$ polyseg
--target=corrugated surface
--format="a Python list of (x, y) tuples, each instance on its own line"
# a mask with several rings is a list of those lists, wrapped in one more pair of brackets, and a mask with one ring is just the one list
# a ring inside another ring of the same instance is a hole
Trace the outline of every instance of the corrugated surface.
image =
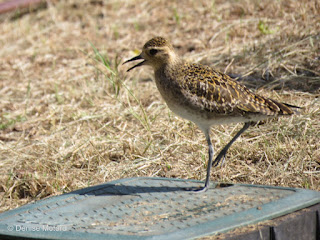
[(26, 205), (17, 209), (0, 214), (0, 234), (28, 237), (56, 239), (104, 239), (108, 238), (117, 239), (189, 239), (222, 232), (238, 227), (268, 219), (271, 219), (320, 202), (320, 193), (308, 190), (248, 185), (226, 185), (211, 189), (203, 193), (197, 193), (190, 191), (185, 191), (185, 187), (196, 187), (203, 184), (197, 181), (156, 178), (135, 178), (120, 180), (39, 201), (34, 204)]

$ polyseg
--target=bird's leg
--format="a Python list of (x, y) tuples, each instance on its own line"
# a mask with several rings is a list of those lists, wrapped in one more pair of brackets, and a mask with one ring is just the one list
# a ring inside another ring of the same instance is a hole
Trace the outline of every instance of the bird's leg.
[(206, 177), (205, 184), (204, 188), (201, 190), (206, 191), (209, 187), (210, 177), (210, 173), (212, 165), (213, 155), (214, 155), (214, 151), (210, 137), (209, 132), (209, 130), (206, 134), (206, 138), (208, 145), (208, 153), (209, 157), (207, 167), (207, 173)]
[(214, 151), (210, 137), (210, 128), (205, 130), (204, 131), (206, 138), (206, 140), (208, 144), (208, 152), (209, 158), (207, 166), (207, 173), (205, 182), (204, 187), (194, 190), (192, 191), (199, 192), (204, 192), (208, 190), (210, 181), (210, 174), (211, 168), (213, 164), (212, 163), (214, 152)]
[(212, 161), (212, 166), (217, 166), (223, 157), (223, 161), (225, 160), (225, 156), (227, 152), (227, 151), (230, 147), (243, 132), (248, 129), (252, 122), (246, 122), (242, 128), (239, 131), (231, 140), (220, 152), (213, 162)]
[(224, 160), (227, 151), (230, 147), (244, 131), (248, 129), (251, 124), (252, 126), (252, 122), (246, 122), (242, 128), (239, 131), (231, 140), (220, 152), (213, 162), (213, 159), (214, 151), (210, 137), (210, 128), (203, 130), (205, 134), (208, 145), (209, 150), (208, 148), (209, 158), (207, 168), (207, 173), (205, 182), (204, 187), (196, 189), (189, 189), (187, 190), (192, 190), (195, 192), (204, 192), (208, 190), (209, 189), (210, 177), (211, 167), (214, 166), (214, 167), (218, 165), (221, 160), (222, 156)]

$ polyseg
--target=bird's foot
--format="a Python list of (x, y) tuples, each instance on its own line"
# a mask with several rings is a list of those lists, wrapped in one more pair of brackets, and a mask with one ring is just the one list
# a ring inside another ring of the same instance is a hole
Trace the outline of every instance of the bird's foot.
[(206, 191), (210, 188), (206, 186), (204, 187), (198, 187), (184, 188), (185, 191), (188, 191), (198, 193), (206, 192)]

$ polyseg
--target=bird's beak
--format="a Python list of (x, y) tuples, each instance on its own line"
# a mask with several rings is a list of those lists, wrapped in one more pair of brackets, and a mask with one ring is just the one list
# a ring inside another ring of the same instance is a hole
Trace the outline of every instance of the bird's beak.
[[(124, 64), (128, 63), (129, 62), (137, 60), (144, 59), (141, 55), (141, 54), (128, 60), (123, 63)], [(128, 69), (127, 72), (128, 72), (136, 67), (138, 67), (144, 65), (144, 63), (147, 61), (145, 60), (141, 62)]]

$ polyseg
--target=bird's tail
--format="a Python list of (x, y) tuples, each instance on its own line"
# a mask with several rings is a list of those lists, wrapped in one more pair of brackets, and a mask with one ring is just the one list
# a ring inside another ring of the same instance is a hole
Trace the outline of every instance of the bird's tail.
[(304, 108), (302, 107), (297, 106), (285, 103), (284, 102), (285, 105), (291, 108), (291, 109), (294, 113), (295, 114), (299, 115), (300, 113), (301, 115), (301, 110), (302, 112)]
[(300, 111), (296, 109), (301, 109), (301, 107), (295, 106), (290, 104), (284, 103), (280, 103), (274, 100), (268, 99), (270, 100), (279, 107), (279, 114), (281, 115), (285, 115), (300, 114)]

